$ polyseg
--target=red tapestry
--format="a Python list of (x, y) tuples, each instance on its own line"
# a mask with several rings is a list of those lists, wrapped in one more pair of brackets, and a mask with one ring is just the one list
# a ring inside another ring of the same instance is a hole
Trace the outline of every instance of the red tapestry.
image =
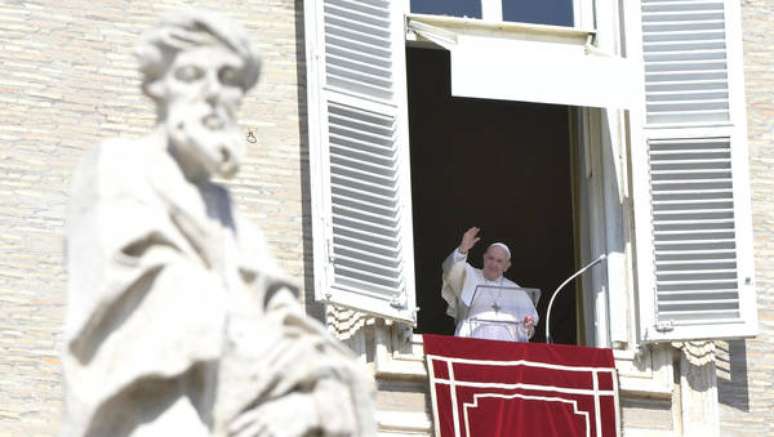
[(516, 343), (425, 334), (424, 341), (432, 399), (436, 437), (501, 437), (505, 436), (546, 437), (617, 437), (618, 423), (618, 390), (612, 350), (562, 345)]

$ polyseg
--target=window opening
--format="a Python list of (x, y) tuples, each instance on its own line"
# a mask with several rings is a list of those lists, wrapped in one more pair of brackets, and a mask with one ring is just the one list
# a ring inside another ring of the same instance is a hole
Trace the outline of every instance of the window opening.
[[(487, 244), (500, 239), (512, 247), (512, 267), (506, 276), (523, 286), (540, 288), (543, 292), (538, 308), (542, 320), (532, 341), (542, 342), (545, 311), (551, 292), (575, 270), (571, 173), (569, 108), (563, 106), (452, 97), (450, 93), (449, 52), (441, 50), (407, 48), (407, 63), (415, 265), (419, 312), (417, 332), (453, 334), (454, 321), (445, 315), (446, 305), (441, 298), (441, 262), (458, 244), (462, 233), (469, 226), (476, 225), (482, 228), (482, 240), (469, 255), (470, 263), (478, 267)], [(575, 294), (566, 290), (557, 301), (552, 318), (552, 335), (556, 342), (575, 344), (577, 336)]]

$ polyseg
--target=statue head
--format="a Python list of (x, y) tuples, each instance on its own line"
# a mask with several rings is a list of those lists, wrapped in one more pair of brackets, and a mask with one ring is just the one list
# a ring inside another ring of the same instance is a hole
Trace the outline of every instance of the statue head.
[(194, 180), (207, 179), (214, 175), (228, 178), (236, 174), (244, 152), (244, 139), (236, 121), (236, 115), (244, 95), (258, 80), (260, 69), (260, 59), (251, 47), (246, 34), (239, 26), (212, 12), (198, 11), (187, 11), (168, 16), (161, 21), (160, 25), (144, 35), (136, 51), (140, 66), (143, 90), (156, 104), (160, 124), (166, 129), (170, 150), (189, 178)]

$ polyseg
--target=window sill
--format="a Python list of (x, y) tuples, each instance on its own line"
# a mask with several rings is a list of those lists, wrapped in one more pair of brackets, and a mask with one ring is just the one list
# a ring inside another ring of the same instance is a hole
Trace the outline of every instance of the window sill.
[[(375, 333), (374, 369), (376, 378), (381, 379), (413, 381), (426, 381), (428, 377), (425, 361), (422, 335), (413, 333), (408, 326), (387, 322), (378, 318)], [(622, 394), (670, 397), (673, 387), (671, 349), (666, 345), (662, 347), (646, 348), (638, 357), (630, 351), (614, 350), (615, 360), (620, 379), (620, 389)]]

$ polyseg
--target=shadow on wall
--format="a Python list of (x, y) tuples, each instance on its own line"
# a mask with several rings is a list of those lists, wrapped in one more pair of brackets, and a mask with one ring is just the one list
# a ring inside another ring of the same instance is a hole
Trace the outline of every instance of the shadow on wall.
[(721, 404), (746, 412), (750, 411), (749, 396), (748, 373), (746, 345), (746, 340), (733, 340), (725, 342), (716, 342), (716, 359), (718, 394), (718, 399)]
[(296, 67), (299, 132), (299, 152), (302, 204), (302, 230), (304, 277), (304, 289), (303, 302), (308, 315), (324, 323), (325, 319), (325, 310), (323, 305), (316, 303), (315, 296), (313, 270), (312, 212), (310, 184), (310, 168), (309, 153), (306, 74), (304, 14), (304, 0), (295, 0)]

